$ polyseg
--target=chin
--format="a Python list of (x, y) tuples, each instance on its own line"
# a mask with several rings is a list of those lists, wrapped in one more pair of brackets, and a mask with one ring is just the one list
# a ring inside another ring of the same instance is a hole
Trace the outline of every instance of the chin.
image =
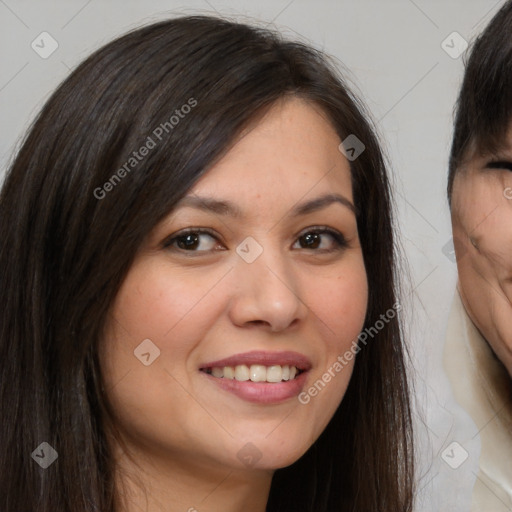
[(290, 466), (302, 457), (312, 444), (301, 440), (285, 439), (278, 444), (270, 442), (264, 438), (260, 441), (257, 440), (244, 442), (235, 455), (237, 459), (237, 465), (241, 464), (247, 468), (257, 470), (273, 471)]

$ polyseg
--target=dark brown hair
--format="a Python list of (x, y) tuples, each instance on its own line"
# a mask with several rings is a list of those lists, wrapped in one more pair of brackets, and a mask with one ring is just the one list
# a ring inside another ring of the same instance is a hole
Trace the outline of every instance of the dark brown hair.
[[(226, 152), (242, 129), (279, 99), (291, 94), (304, 98), (322, 108), (343, 140), (354, 133), (367, 148), (351, 165), (357, 221), (369, 285), (369, 297), (365, 329), (373, 326), (397, 302), (394, 247), (389, 184), (379, 143), (361, 104), (347, 89), (339, 73), (323, 54), (301, 43), (285, 41), (272, 31), (202, 15), (168, 20), (135, 30), (103, 47), (79, 66), (50, 98), (35, 121), (6, 178), (0, 198), (0, 304), (1, 416), (0, 510), (21, 512), (115, 512), (117, 503), (114, 476), (115, 469), (104, 428), (110, 412), (103, 389), (97, 351), (109, 309), (143, 239), (205, 172)], [(274, 473), (267, 511), (315, 511), (406, 512), (412, 510), (412, 473), (411, 419), (401, 331), (397, 316), (359, 352), (347, 394), (324, 432), (307, 453), (292, 465)], [(158, 144), (125, 175), (117, 172), (161, 125), (169, 128)], [(43, 471), (31, 458), (31, 452), (44, 440), (60, 453), (56, 462)], [(193, 110), (171, 128), (174, 111), (194, 102)]]
[(503, 146), (512, 116), (512, 1), (507, 1), (495, 15), (481, 34), (472, 45), (470, 56), (466, 64), (463, 82), (456, 105), (455, 124), (449, 164), (448, 197), (451, 198), (454, 178), (470, 147), (477, 151), (496, 152)]

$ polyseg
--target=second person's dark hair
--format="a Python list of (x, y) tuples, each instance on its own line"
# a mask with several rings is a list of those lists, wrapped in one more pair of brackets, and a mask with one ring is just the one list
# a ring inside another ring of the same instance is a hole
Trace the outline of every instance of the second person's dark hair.
[(456, 107), (456, 114), (449, 166), (448, 189), (448, 197), (451, 198), (454, 177), (472, 144), (475, 150), (497, 151), (503, 146), (512, 118), (512, 1), (507, 1), (495, 15), (482, 33), (472, 45)]

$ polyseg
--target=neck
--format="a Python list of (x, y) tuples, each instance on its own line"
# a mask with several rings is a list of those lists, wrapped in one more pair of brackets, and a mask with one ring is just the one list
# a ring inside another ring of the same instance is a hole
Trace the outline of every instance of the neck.
[(244, 470), (217, 466), (190, 460), (184, 461), (178, 457), (179, 462), (165, 460), (161, 457), (135, 456), (129, 457), (124, 453), (118, 453), (115, 480), (118, 493), (118, 505), (116, 509), (120, 512), (235, 512), (265, 512), (272, 476), (272, 471), (256, 470)]

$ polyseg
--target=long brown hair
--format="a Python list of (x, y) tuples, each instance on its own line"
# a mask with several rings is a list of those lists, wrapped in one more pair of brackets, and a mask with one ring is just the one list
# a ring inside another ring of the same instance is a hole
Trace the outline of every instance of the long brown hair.
[[(358, 227), (369, 285), (369, 296), (365, 329), (373, 327), (397, 301), (394, 244), (389, 186), (384, 161), (376, 135), (360, 102), (351, 94), (328, 57), (304, 44), (285, 41), (275, 32), (212, 17), (189, 16), (156, 23), (124, 35), (93, 54), (66, 79), (42, 109), (9, 171), (0, 198), (0, 304), (1, 416), (0, 509), (8, 511), (114, 512), (116, 508), (115, 469), (104, 428), (110, 410), (103, 391), (97, 351), (109, 309), (143, 239), (189, 189), (227, 150), (245, 126), (284, 95), (298, 95), (322, 107), (342, 140), (353, 134), (365, 144), (365, 151), (350, 163)], [(360, 349), (346, 395), (325, 431), (301, 459), (274, 474), (267, 511), (312, 511), (404, 512), (412, 510), (412, 473), (411, 416), (399, 318), (393, 317), (372, 341)], [(45, 440), (59, 453), (59, 458), (45, 470), (32, 460), (31, 452)], [(158, 126), (166, 132), (145, 158), (126, 166), (134, 150), (145, 144)], [(175, 110), (194, 102), (193, 109), (173, 127)]]

